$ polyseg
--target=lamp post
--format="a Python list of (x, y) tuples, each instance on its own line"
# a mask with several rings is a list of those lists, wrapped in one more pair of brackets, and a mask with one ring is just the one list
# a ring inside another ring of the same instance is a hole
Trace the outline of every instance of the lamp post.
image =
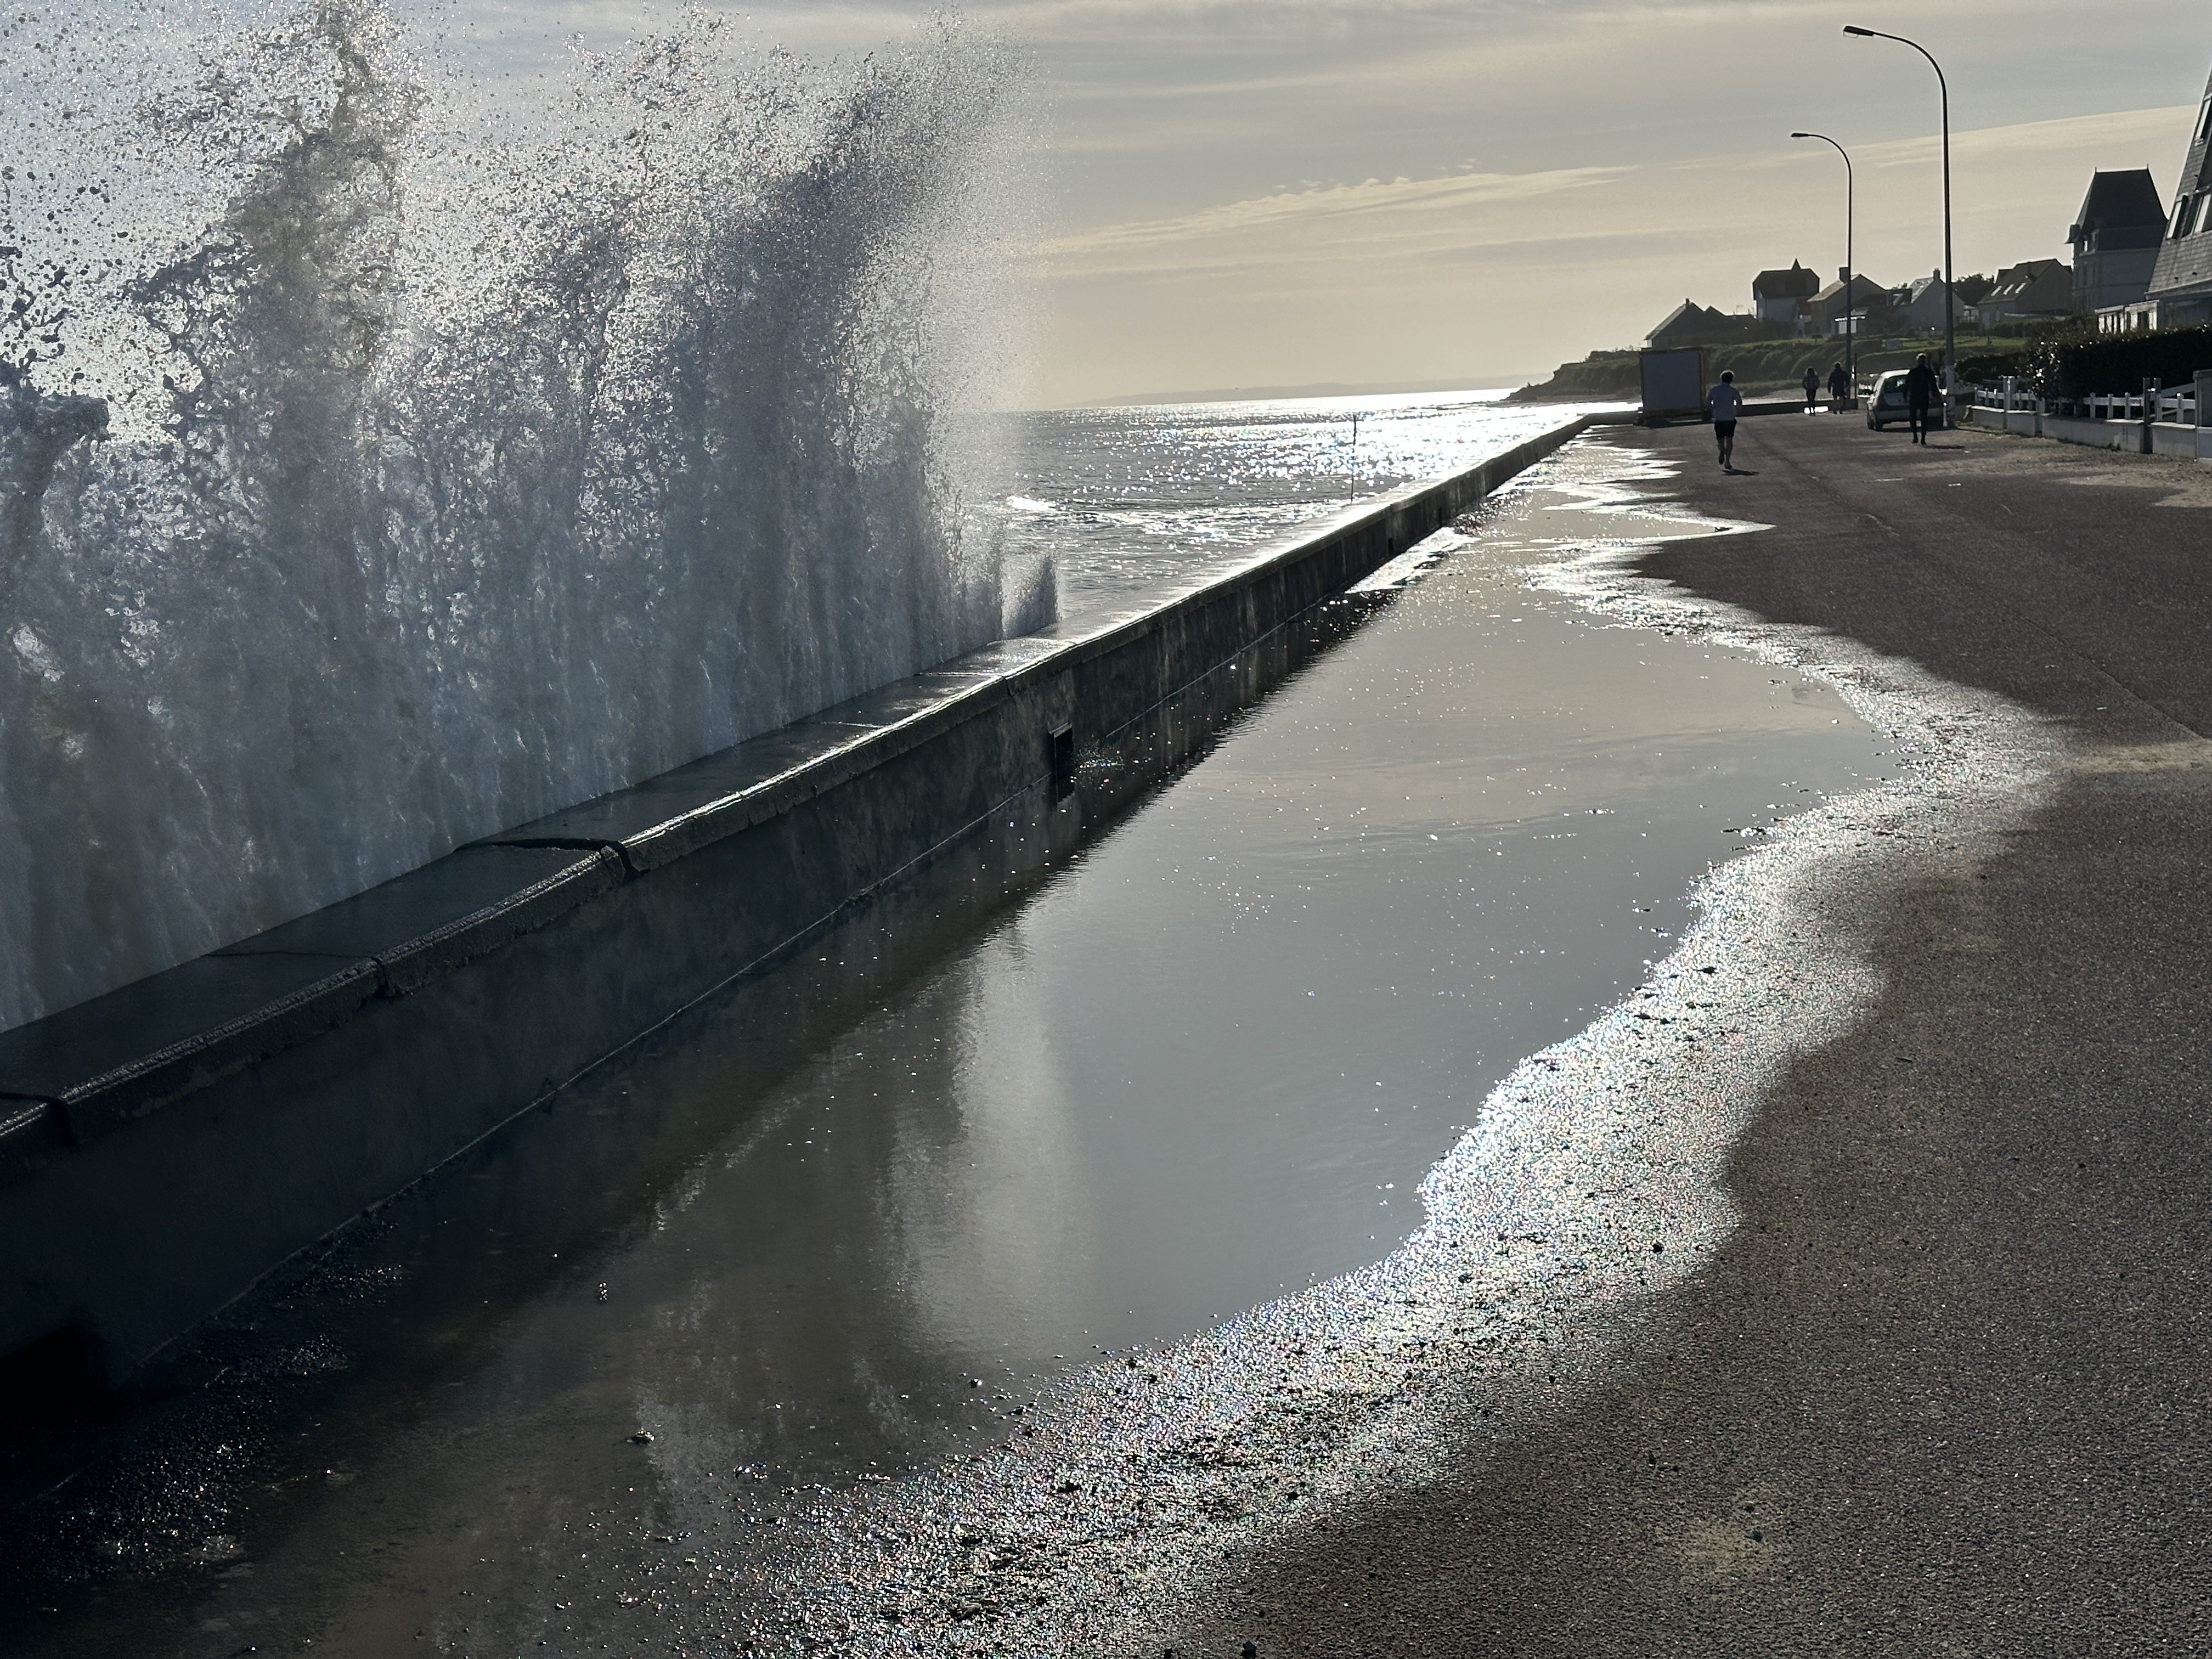
[(1853, 311), (1856, 291), (1856, 272), (1853, 246), (1855, 232), (1855, 176), (1850, 156), (1842, 145), (1826, 135), (1803, 131), (1791, 133), (1792, 139), (1814, 139), (1829, 143), (1844, 158), (1847, 177), (1846, 253), (1844, 272), (1846, 331), (1847, 371), (1855, 406), (1856, 395), (1855, 362), (1855, 342), (1857, 322)]
[(1852, 26), (1844, 26), (1844, 33), (1856, 37), (1887, 39), (1911, 47), (1927, 59), (1936, 74), (1941, 96), (1946, 305), (1946, 344), (1944, 370), (1944, 416), (1947, 428), (1953, 423), (1953, 397), (1955, 350), (1954, 284), (1952, 252), (1952, 216), (1948, 100), (1948, 82), (1935, 57), (1916, 41), (1905, 37)]

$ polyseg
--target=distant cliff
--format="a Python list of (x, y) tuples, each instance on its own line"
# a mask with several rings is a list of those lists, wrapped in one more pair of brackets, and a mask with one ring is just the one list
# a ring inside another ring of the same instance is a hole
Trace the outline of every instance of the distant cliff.
[(1581, 362), (1563, 363), (1547, 380), (1523, 386), (1510, 394), (1506, 401), (1524, 403), (1634, 400), (1641, 396), (1638, 352), (1634, 350), (1595, 351)]

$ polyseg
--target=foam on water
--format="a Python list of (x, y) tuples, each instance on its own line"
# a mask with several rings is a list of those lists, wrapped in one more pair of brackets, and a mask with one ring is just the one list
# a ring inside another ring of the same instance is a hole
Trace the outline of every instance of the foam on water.
[(820, 66), (749, 48), (703, 17), (613, 59), (578, 58), (555, 118), (501, 111), (368, 0), (326, 0), (248, 27), (149, 9), (111, 34), (6, 11), (0, 182), (0, 1026), (21, 1023), (388, 878), (472, 838), (641, 778), (1051, 617), (1049, 565), (1003, 553), (995, 515), (971, 509), (1006, 492), (982, 427), (959, 420), (999, 368), (996, 253), (1007, 206), (1009, 62), (949, 26), (858, 65)]

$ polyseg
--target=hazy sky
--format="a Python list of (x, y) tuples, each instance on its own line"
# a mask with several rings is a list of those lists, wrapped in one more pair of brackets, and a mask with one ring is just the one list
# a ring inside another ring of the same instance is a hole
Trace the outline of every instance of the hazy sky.
[[(1959, 270), (2068, 254), (2063, 237), (2094, 168), (2150, 167), (2169, 196), (2212, 58), (2212, 3), (2191, 0), (966, 0), (959, 13), (1028, 53), (1040, 115), (1033, 228), (1022, 253), (1036, 276), (1035, 404), (1234, 386), (1522, 379), (1598, 346), (1632, 344), (1682, 298), (1741, 309), (1754, 270), (1800, 259), (1832, 277), (1843, 258), (1843, 170), (1832, 150), (1786, 137), (1808, 126), (1850, 145), (1858, 165), (1858, 268), (1891, 283), (1941, 262), (1936, 79), (1905, 46), (1843, 36), (1845, 21), (1914, 35), (1941, 58), (1952, 78)], [(670, 19), (672, 7), (611, 0), (395, 0), (441, 11), (508, 66), (557, 63), (571, 30), (599, 46)], [(755, 38), (810, 55), (850, 55), (908, 35), (932, 15), (927, 0), (758, 0), (727, 8)]]

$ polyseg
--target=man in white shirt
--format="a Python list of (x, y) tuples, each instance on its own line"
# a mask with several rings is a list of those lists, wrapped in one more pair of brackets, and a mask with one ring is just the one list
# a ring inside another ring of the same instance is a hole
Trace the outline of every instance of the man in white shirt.
[(1719, 463), (1723, 471), (1733, 471), (1732, 458), (1737, 418), (1745, 399), (1734, 385), (1733, 371), (1724, 371), (1709, 393), (1708, 404), (1717, 442)]

